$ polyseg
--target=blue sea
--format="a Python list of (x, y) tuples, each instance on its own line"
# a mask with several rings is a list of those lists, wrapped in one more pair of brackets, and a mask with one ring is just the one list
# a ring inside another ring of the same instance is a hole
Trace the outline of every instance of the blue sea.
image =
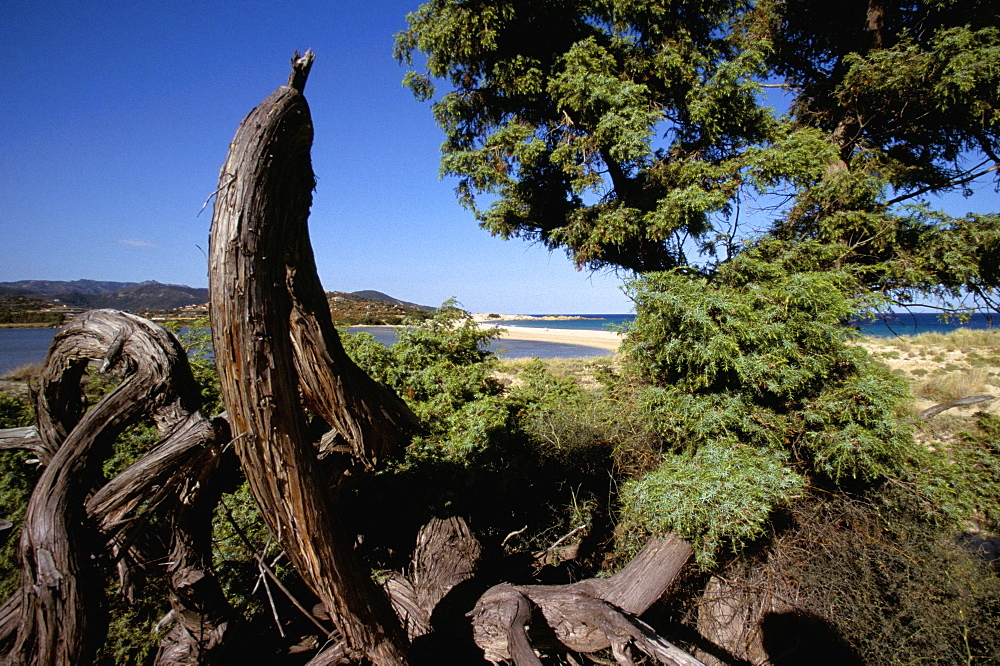
[[(863, 336), (888, 337), (934, 332), (946, 333), (959, 328), (983, 329), (1000, 327), (1000, 315), (976, 313), (968, 323), (942, 322), (935, 313), (907, 313), (888, 315), (878, 320), (855, 322)], [(10, 328), (0, 330), (0, 375), (27, 364), (42, 364), (56, 330), (50, 328), (38, 329)], [(576, 345), (525, 341), (505, 340), (495, 342), (491, 348), (502, 356), (512, 358), (537, 356), (541, 358), (579, 358), (611, 355), (609, 351)], [(500, 326), (518, 326), (557, 329), (596, 330), (615, 330), (634, 321), (633, 314), (587, 314), (585, 319), (567, 320), (553, 320), (539, 319), (540, 315), (534, 315), (522, 320), (498, 322)], [(384, 327), (350, 329), (354, 331), (368, 331), (384, 344), (391, 345), (395, 340), (393, 329)]]
[[(876, 337), (891, 337), (932, 332), (945, 333), (961, 328), (979, 329), (1000, 328), (1000, 314), (994, 313), (987, 314), (979, 313), (974, 314), (968, 323), (959, 324), (955, 321), (941, 321), (937, 313), (887, 313), (874, 320), (864, 320), (853, 322), (862, 335)], [(610, 330), (618, 330), (634, 321), (635, 314), (604, 314), (602, 315), (573, 315), (587, 318), (575, 320), (547, 320), (538, 318), (546, 315), (534, 315), (528, 319), (499, 322), (500, 327), (507, 325), (557, 329)]]

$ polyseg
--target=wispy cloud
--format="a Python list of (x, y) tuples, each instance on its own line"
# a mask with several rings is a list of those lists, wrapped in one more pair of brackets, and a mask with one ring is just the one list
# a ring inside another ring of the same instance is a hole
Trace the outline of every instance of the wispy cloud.
[(137, 239), (119, 239), (117, 242), (121, 244), (126, 245), (137, 247), (159, 247), (155, 244), (150, 242)]

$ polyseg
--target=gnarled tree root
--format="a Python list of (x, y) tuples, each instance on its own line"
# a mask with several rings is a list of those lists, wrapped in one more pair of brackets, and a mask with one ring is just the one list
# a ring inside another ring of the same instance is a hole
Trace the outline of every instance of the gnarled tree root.
[[(23, 564), (21, 590), (0, 609), (0, 642), (5, 663), (29, 664), (85, 663), (101, 639), (95, 612), (101, 605), (103, 576), (93, 569), (93, 555), (109, 542), (114, 552), (123, 552), (122, 539), (130, 540), (136, 525), (128, 520), (137, 503), (152, 496), (153, 483), (159, 482), (160, 496), (181, 503), (177, 463), (186, 456), (215, 455), (221, 427), (199, 414), (200, 395), (181, 345), (171, 334), (141, 318), (115, 311), (96, 309), (74, 320), (55, 337), (42, 373), (37, 406), (38, 419), (37, 438), (25, 438), (46, 465), (29, 501), (19, 547)], [(100, 463), (123, 428), (148, 415), (157, 426), (163, 442), (135, 464), (143, 470), (131, 484), (114, 483), (91, 496), (104, 499), (91, 506), (85, 500), (100, 477)], [(102, 360), (102, 369), (122, 375), (122, 382), (89, 411), (79, 383), (89, 363)], [(190, 541), (186, 526), (175, 525), (174, 541)], [(181, 457), (160, 457), (164, 450), (183, 450)], [(215, 621), (196, 609), (201, 625)], [(197, 652), (211, 641), (201, 640)], [(194, 606), (204, 609), (200, 598)], [(201, 465), (206, 474), (211, 466)]]
[(567, 585), (539, 586), (498, 585), (487, 590), (470, 613), (476, 643), (492, 663), (512, 662), (520, 666), (541, 666), (534, 650), (550, 648), (586, 653), (610, 649), (618, 664), (633, 665), (630, 652), (633, 647), (659, 663), (682, 666), (692, 666), (702, 663), (665, 640), (638, 618), (670, 585), (692, 553), (691, 546), (678, 537), (672, 535), (665, 539), (654, 539), (619, 573), (607, 579), (590, 579)]

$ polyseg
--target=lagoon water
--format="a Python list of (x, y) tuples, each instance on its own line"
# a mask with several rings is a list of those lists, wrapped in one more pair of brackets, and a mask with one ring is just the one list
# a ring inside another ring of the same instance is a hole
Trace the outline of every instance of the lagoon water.
[(5, 328), (0, 330), (0, 376), (14, 369), (30, 364), (41, 364), (44, 360), (53, 338), (58, 329), (50, 328)]
[[(880, 320), (855, 323), (863, 335), (885, 337), (933, 332), (945, 333), (960, 328), (982, 329), (1000, 326), (1000, 314), (989, 315), (978, 313), (966, 324), (959, 325), (953, 322), (941, 322), (935, 313), (905, 313), (888, 316)], [(42, 364), (57, 329), (0, 328), (0, 375), (27, 364)], [(577, 345), (509, 340), (496, 341), (491, 348), (503, 357), (516, 358), (536, 356), (540, 358), (578, 358), (611, 355), (609, 351)], [(606, 314), (602, 315), (580, 315), (587, 319), (565, 320), (542, 320), (535, 318), (503, 322), (498, 325), (522, 326), (555, 329), (588, 330), (614, 330), (633, 321), (634, 314)], [(350, 330), (369, 332), (380, 342), (389, 346), (396, 341), (392, 327), (357, 327)]]
[[(15, 369), (26, 365), (43, 363), (52, 340), (58, 329), (48, 328), (35, 329), (31, 328), (0, 328), (0, 376)], [(536, 356), (540, 358), (580, 358), (612, 355), (611, 351), (577, 345), (541, 342), (505, 340), (493, 343), (490, 348), (502, 357), (517, 358)], [(381, 344), (392, 345), (397, 339), (392, 328), (384, 327), (353, 327), (352, 332), (370, 332)]]

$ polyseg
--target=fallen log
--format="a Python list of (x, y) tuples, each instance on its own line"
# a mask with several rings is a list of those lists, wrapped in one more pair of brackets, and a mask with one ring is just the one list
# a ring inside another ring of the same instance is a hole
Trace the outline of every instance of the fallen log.
[(675, 534), (663, 539), (652, 539), (637, 556), (618, 573), (606, 579), (590, 579), (567, 585), (497, 585), (486, 591), (470, 613), (476, 642), (492, 664), (512, 661), (519, 666), (541, 664), (533, 650), (546, 648), (592, 653), (610, 648), (618, 665), (634, 664), (630, 651), (634, 647), (658, 663), (682, 666), (696, 666), (701, 662), (668, 642), (637, 617), (664, 593), (692, 554), (691, 546)]

